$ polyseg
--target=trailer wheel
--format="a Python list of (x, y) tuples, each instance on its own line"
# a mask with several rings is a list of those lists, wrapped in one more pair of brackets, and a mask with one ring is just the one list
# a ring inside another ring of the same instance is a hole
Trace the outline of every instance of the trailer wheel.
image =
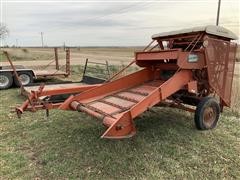
[[(18, 72), (18, 75), (21, 82), (23, 86), (33, 83), (33, 76), (31, 72)], [(19, 87), (20, 87), (20, 83), (18, 81), (16, 77), (15, 76), (14, 81), (15, 85)]]
[(217, 124), (220, 114), (220, 108), (219, 104), (214, 97), (204, 97), (197, 106), (195, 113), (195, 122), (196, 128), (200, 130), (204, 130), (213, 129)]
[(9, 72), (4, 72), (0, 73), (0, 90), (5, 89), (7, 89), (11, 87), (13, 83), (13, 78), (11, 73)]

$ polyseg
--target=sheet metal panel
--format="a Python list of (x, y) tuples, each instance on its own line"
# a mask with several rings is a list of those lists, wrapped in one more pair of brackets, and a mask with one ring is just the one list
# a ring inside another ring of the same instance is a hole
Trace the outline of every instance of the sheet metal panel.
[(236, 51), (236, 45), (227, 41), (220, 40), (207, 37), (209, 38), (206, 39), (207, 43), (207, 47), (205, 48), (206, 60), (207, 67), (208, 73), (209, 84), (214, 90), (221, 98), (225, 104), (225, 105), (230, 106), (231, 102), (231, 95), (232, 85), (234, 70)]

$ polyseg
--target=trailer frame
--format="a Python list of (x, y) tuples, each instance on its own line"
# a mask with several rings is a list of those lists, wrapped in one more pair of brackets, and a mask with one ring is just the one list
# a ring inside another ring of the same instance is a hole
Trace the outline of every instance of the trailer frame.
[[(0, 86), (0, 90), (3, 89), (7, 89), (13, 86), (14, 85), (20, 87), (23, 85), (28, 85), (33, 83), (35, 79), (52, 77), (63, 76), (67, 78), (70, 74), (70, 50), (68, 47), (66, 50), (66, 59), (65, 72), (60, 70), (59, 62), (58, 57), (58, 48), (54, 48), (54, 60), (47, 64), (44, 68), (46, 70), (36, 70), (22, 66), (19, 69), (18, 66), (14, 66), (14, 65), (7, 52), (5, 50), (4, 53), (10, 65), (10, 67), (6, 66), (0, 66), (0, 74), (1, 78), (6, 78), (11, 82), (9, 85), (5, 86)], [(46, 69), (47, 67), (53, 63), (54, 61), (56, 70), (52, 69)], [(24, 75), (26, 79), (27, 77), (27, 81), (24, 81), (24, 77), (20, 77)], [(24, 83), (20, 83), (21, 80)]]

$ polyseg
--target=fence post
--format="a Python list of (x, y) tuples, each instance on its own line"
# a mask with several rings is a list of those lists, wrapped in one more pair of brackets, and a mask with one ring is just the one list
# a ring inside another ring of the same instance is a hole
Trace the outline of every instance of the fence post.
[(83, 77), (85, 75), (87, 67), (88, 62), (88, 58), (86, 58), (85, 64), (83, 72)]
[(68, 47), (66, 50), (66, 73), (68, 77), (70, 74), (70, 50)]
[(56, 70), (59, 70), (59, 64), (58, 53), (58, 49), (56, 47), (54, 48), (55, 58)]
[(108, 76), (107, 79), (109, 79), (111, 77), (109, 67), (108, 61), (106, 59), (106, 64), (107, 76)]

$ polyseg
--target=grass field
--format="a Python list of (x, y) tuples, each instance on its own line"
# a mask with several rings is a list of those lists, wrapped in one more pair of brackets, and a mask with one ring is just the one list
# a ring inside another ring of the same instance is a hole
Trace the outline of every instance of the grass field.
[[(22, 102), (25, 99), (19, 95), (18, 89), (13, 89), (0, 91), (1, 96), (0, 119), (0, 179), (238, 179), (240, 176), (239, 163), (240, 165), (240, 110), (239, 75), (234, 79), (233, 92), (233, 109), (226, 108), (219, 121), (217, 128), (210, 131), (197, 131), (194, 126), (193, 119), (193, 114), (183, 111), (175, 109), (157, 107), (143, 114), (136, 119), (137, 135), (131, 139), (119, 140), (108, 140), (99, 138), (105, 129), (102, 125), (101, 122), (82, 113), (56, 110), (50, 111), (50, 117), (46, 119), (44, 111), (39, 111), (35, 113), (24, 113), (22, 119), (17, 119), (15, 114), (9, 112), (17, 104)], [(77, 81), (83, 68), (79, 66), (74, 66), (72, 78)]]
[(33, 113), (25, 113), (21, 120), (17, 119), (15, 115), (9, 112), (11, 106), (17, 103), (21, 103), (23, 99), (18, 95), (17, 88), (1, 92), (0, 127), (0, 179), (31, 179), (35, 178), (44, 179), (64, 179), (68, 178), (91, 179), (171, 179), (175, 178), (196, 179), (223, 179), (240, 178), (239, 166), (240, 162), (240, 147), (239, 114), (233, 113), (228, 109), (222, 114), (217, 128), (211, 131), (200, 132), (195, 129), (193, 122), (193, 115), (180, 110), (165, 108), (153, 108), (153, 112), (148, 112), (137, 118), (136, 123), (138, 131), (137, 135), (130, 139), (116, 141), (100, 139), (99, 137), (104, 130), (104, 128), (101, 123), (90, 117), (80, 113), (54, 110), (50, 112), (50, 117), (46, 120), (44, 111)]

